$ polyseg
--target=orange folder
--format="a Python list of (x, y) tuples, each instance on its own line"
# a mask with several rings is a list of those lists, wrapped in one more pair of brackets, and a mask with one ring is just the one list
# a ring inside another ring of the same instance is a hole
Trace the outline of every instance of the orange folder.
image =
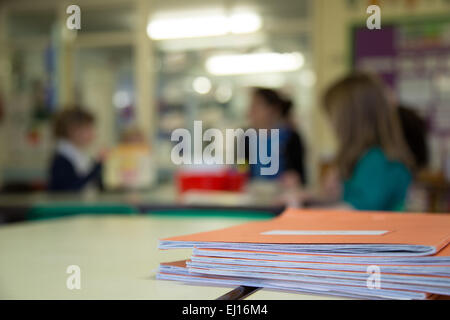
[[(160, 245), (161, 249), (190, 246), (238, 249), (237, 243), (243, 251), (247, 249), (262, 251), (261, 246), (257, 247), (250, 244), (270, 244), (265, 251), (273, 250), (277, 252), (288, 249), (292, 245), (317, 245), (310, 248), (320, 249), (320, 245), (351, 245), (349, 250), (351, 255), (358, 254), (359, 250), (369, 248), (368, 254), (382, 255), (396, 254), (396, 250), (404, 251), (404, 255), (429, 255), (437, 253), (450, 242), (450, 215), (430, 214), (404, 214), (327, 210), (308, 210), (288, 209), (281, 216), (269, 221), (254, 222), (219, 230), (176, 237), (161, 240)], [(332, 254), (334, 249), (329, 252), (323, 250), (323, 254)], [(298, 251), (302, 253), (305, 247), (300, 246)], [(373, 248), (373, 253), (369, 250)], [(350, 252), (355, 249), (355, 253)]]

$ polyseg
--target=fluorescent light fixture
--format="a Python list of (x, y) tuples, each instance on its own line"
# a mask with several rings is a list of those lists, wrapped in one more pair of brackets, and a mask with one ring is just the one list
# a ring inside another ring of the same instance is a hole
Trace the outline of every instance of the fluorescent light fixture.
[(238, 13), (228, 16), (223, 14), (201, 15), (179, 18), (163, 18), (150, 21), (147, 27), (147, 33), (150, 38), (154, 40), (195, 38), (221, 36), (229, 34), (242, 34), (256, 32), (261, 28), (262, 24), (261, 17), (253, 13)]
[(228, 22), (229, 24), (229, 31), (234, 34), (239, 34), (250, 33), (258, 31), (262, 27), (262, 22), (260, 16), (252, 13), (242, 13), (238, 14), (235, 14), (230, 17)]
[(222, 55), (210, 57), (206, 62), (206, 68), (212, 75), (230, 75), (241, 74), (264, 73), (268, 73), (289, 72), (299, 70), (304, 64), (304, 56), (300, 53), (256, 53), (252, 54), (228, 55)]
[(200, 37), (217, 36), (226, 34), (228, 29), (226, 17), (218, 15), (216, 16), (196, 17), (188, 18), (155, 20), (149, 23), (147, 30), (148, 35), (155, 40), (170, 39), (193, 38)]

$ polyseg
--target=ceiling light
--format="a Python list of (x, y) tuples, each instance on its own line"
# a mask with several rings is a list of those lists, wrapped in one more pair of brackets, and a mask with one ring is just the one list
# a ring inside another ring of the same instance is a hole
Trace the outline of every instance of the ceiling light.
[(236, 14), (232, 15), (229, 19), (229, 30), (231, 33), (238, 34), (250, 33), (258, 31), (262, 25), (261, 17), (255, 14), (251, 13), (242, 13), (240, 14)]
[(287, 53), (283, 54), (279, 53), (255, 53), (253, 54), (227, 55), (221, 55), (210, 57), (206, 62), (206, 68), (211, 74), (218, 75), (250, 74), (255, 73), (271, 73), (296, 71), (302, 67), (304, 63), (304, 56), (300, 53)]
[(124, 90), (118, 90), (113, 96), (113, 103), (116, 108), (121, 109), (125, 108), (131, 105), (132, 103), (132, 98), (129, 92), (128, 92)]
[(192, 15), (188, 17), (161, 18), (150, 21), (147, 27), (147, 33), (150, 38), (154, 40), (195, 38), (221, 36), (229, 34), (242, 34), (256, 32), (261, 28), (262, 24), (261, 17), (253, 13), (239, 13), (229, 16), (222, 14), (198, 15)]
[(211, 81), (208, 78), (204, 77), (199, 77), (195, 78), (192, 85), (195, 92), (204, 95), (209, 93), (212, 87)]

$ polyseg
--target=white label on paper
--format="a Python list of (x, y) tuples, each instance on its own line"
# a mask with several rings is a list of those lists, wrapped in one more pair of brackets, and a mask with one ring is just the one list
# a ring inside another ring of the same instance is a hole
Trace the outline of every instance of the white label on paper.
[(273, 230), (271, 231), (263, 232), (262, 235), (280, 235), (309, 236), (321, 236), (319, 235), (328, 236), (332, 235), (335, 236), (345, 235), (356, 236), (366, 236), (364, 235), (373, 236), (379, 236), (388, 233), (388, 231), (382, 230)]

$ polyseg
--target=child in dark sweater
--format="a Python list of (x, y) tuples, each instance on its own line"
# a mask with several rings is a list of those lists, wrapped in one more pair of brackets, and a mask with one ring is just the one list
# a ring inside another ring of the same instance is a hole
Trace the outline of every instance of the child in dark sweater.
[(61, 111), (56, 117), (54, 125), (54, 134), (57, 140), (57, 144), (50, 168), (48, 186), (50, 191), (59, 192), (67, 192), (80, 191), (84, 189), (88, 186), (101, 185), (101, 170), (102, 166), (100, 161), (93, 161), (85, 152), (95, 138), (95, 119), (90, 113), (79, 108), (72, 108)]

